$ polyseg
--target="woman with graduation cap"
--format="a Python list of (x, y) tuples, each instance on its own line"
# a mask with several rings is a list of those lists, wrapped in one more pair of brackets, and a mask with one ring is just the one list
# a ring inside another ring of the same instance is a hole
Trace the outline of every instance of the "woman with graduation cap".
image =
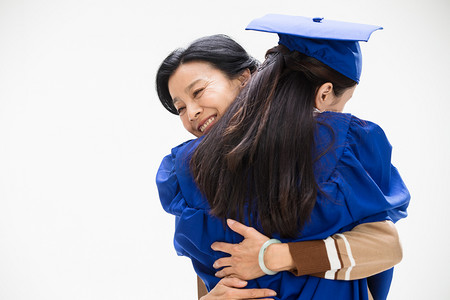
[[(200, 38), (191, 43), (186, 49), (176, 49), (164, 59), (157, 73), (157, 91), (163, 106), (170, 112), (178, 115), (185, 128), (195, 136), (201, 136), (207, 133), (220, 118), (255, 71), (260, 64), (253, 58), (236, 42), (227, 36), (219, 34)], [(343, 280), (350, 280), (368, 277), (390, 268), (401, 260), (402, 253), (397, 232), (391, 221), (365, 223), (357, 226), (350, 231), (324, 239), (271, 245), (263, 258), (271, 270), (289, 271), (298, 276), (308, 275), (331, 278), (330, 271), (334, 274), (334, 279)], [(247, 282), (239, 279), (251, 280), (265, 275), (258, 263), (258, 251), (269, 238), (242, 224), (228, 220), (230, 228), (245, 238), (239, 245), (217, 242), (212, 245), (214, 250), (229, 253), (230, 257), (217, 260), (213, 266), (218, 269), (227, 266), (216, 273), (217, 278), (224, 277), (208, 295), (204, 284), (199, 280), (199, 297), (206, 295), (203, 299), (223, 299), (223, 297), (237, 299), (248, 299), (252, 297), (269, 295), (270, 291), (263, 289), (242, 289)], [(164, 194), (163, 203), (170, 203), (171, 198)], [(332, 264), (337, 257), (340, 265)], [(334, 240), (335, 244), (331, 248), (329, 240)], [(173, 198), (179, 198), (180, 194), (173, 194)], [(160, 182), (159, 187), (168, 185)], [(338, 259), (347, 256), (351, 259)], [(171, 178), (177, 178), (173, 173)]]
[[(186, 49), (176, 49), (166, 57), (157, 72), (157, 88), (160, 99), (164, 107), (173, 114), (177, 114), (187, 130), (196, 136), (203, 136), (220, 118), (245, 84), (249, 81), (251, 75), (260, 64), (246, 52), (244, 48), (228, 36), (219, 34), (200, 38), (191, 43)], [(271, 245), (263, 258), (270, 269), (280, 271), (287, 270), (298, 276), (310, 275), (324, 278), (332, 270), (335, 280), (350, 280), (368, 277), (390, 268), (401, 260), (402, 253), (397, 232), (392, 222), (384, 221), (361, 224), (349, 231), (323, 239)], [(257, 278), (265, 275), (258, 263), (258, 251), (269, 238), (255, 230), (240, 223), (229, 220), (230, 228), (245, 238), (239, 245), (216, 242), (211, 246), (217, 251), (229, 253), (231, 257), (217, 260), (213, 267), (220, 270), (215, 275), (220, 278), (225, 277), (208, 293), (204, 284), (198, 279), (199, 297), (206, 296), (201, 299), (245, 299), (268, 296), (271, 291), (266, 289), (242, 289), (248, 280)], [(337, 265), (332, 263), (336, 258), (348, 256), (351, 251), (351, 259), (338, 259), (341, 263)], [(326, 247), (330, 240), (336, 240), (334, 247)], [(173, 198), (179, 198), (179, 194), (173, 194)], [(165, 194), (164, 203), (171, 203), (166, 198)], [(372, 245), (368, 250), (367, 245)], [(160, 187), (164, 186), (160, 181)]]
[[(389, 286), (391, 271), (375, 278), (377, 284), (371, 284), (365, 279), (350, 281), (333, 281), (316, 277), (304, 276), (296, 277), (287, 272), (276, 273), (264, 267), (264, 251), (271, 243), (319, 239), (351, 229), (361, 223), (388, 220), (396, 221), (405, 216), (409, 195), (397, 171), (390, 163), (390, 146), (381, 129), (377, 125), (340, 112), (351, 95), (361, 73), (359, 40), (367, 40), (371, 32), (379, 28), (362, 24), (354, 31), (355, 24), (332, 22), (319, 19), (270, 15), (250, 23), (248, 29), (276, 32), (280, 34), (280, 45), (269, 52), (265, 63), (252, 80), (244, 92), (206, 136), (173, 150), (171, 169), (165, 169), (169, 164), (167, 159), (161, 166), (158, 182), (161, 194), (167, 181), (163, 177), (175, 170), (178, 182), (176, 189), (183, 192), (183, 202), (169, 204), (168, 210), (178, 210), (175, 242), (178, 252), (190, 257), (198, 274), (210, 288), (217, 283), (211, 263), (223, 255), (208, 248), (215, 239), (231, 243), (239, 242), (242, 238), (230, 230), (223, 230), (222, 218), (232, 217), (254, 225), (267, 235), (278, 238), (270, 240), (261, 247), (259, 264), (268, 275), (248, 282), (248, 287), (267, 287), (277, 291), (279, 299), (368, 299), (368, 288), (378, 298), (385, 297)], [(198, 183), (208, 202), (203, 198), (190, 173), (189, 162), (193, 152), (192, 167)], [(326, 24), (311, 30), (306, 24)]]

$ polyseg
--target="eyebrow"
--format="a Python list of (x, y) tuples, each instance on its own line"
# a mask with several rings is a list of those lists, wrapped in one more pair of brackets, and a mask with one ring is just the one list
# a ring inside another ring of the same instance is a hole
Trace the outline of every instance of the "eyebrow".
[[(206, 79), (200, 78), (195, 80), (191, 83), (185, 88), (185, 92), (188, 93), (190, 89), (191, 90), (194, 85), (200, 81), (205, 80)], [(180, 101), (180, 99), (176, 97), (173, 100), (173, 104), (174, 104), (179, 101)]]

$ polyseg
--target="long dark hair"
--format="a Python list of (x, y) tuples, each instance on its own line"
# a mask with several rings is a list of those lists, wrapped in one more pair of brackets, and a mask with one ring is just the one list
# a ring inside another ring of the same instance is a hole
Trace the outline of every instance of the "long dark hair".
[(191, 168), (198, 186), (209, 202), (212, 214), (221, 218), (234, 218), (243, 221), (246, 216), (261, 226), (265, 234), (270, 235), (278, 233), (283, 237), (297, 237), (304, 224), (309, 218), (316, 201), (318, 188), (314, 175), (314, 161), (319, 154), (315, 152), (314, 137), (316, 122), (313, 113), (316, 91), (323, 84), (330, 81), (333, 85), (334, 92), (338, 97), (346, 89), (355, 85), (356, 83), (315, 59), (295, 51), (291, 52), (285, 47), (280, 45), (269, 50), (266, 55), (266, 59), (259, 71), (254, 74), (250, 82), (226, 113), (204, 138), (195, 151), (191, 161)]
[(175, 50), (166, 57), (158, 69), (156, 79), (156, 89), (160, 100), (163, 106), (170, 112), (174, 114), (178, 114), (177, 109), (173, 106), (173, 102), (168, 89), (168, 81), (171, 76), (181, 64), (192, 61), (201, 61), (209, 63), (216, 68), (222, 71), (229, 79), (233, 79), (242, 74), (243, 71), (247, 69), (252, 73), (258, 68), (259, 62), (248, 54), (242, 46), (228, 36), (221, 34), (206, 36), (198, 39), (193, 42), (185, 49), (180, 48)]

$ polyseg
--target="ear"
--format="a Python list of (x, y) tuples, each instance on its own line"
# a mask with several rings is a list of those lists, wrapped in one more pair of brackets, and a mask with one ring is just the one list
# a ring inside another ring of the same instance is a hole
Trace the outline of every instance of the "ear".
[(327, 83), (322, 84), (317, 90), (315, 98), (315, 104), (316, 108), (320, 111), (325, 111), (329, 106), (332, 103), (334, 94), (333, 91), (333, 84), (329, 82), (325, 82)]
[(249, 81), (251, 77), (251, 73), (249, 69), (247, 68), (239, 75), (238, 80), (240, 81), (241, 87), (242, 88), (246, 86)]

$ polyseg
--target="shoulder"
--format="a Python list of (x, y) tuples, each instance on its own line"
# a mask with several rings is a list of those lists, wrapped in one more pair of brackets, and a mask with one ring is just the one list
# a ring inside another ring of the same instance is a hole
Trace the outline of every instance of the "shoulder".
[(361, 119), (356, 117), (357, 116), (352, 116), (352, 117), (349, 129), (350, 129), (350, 133), (354, 135), (355, 136), (361, 136), (361, 138), (365, 138), (369, 137), (376, 140), (378, 139), (387, 140), (387, 138), (383, 129), (377, 124), (373, 122), (366, 120)]
[(347, 136), (352, 119), (353, 116), (350, 114), (331, 112), (324, 112), (316, 117), (317, 127), (316, 141), (316, 145), (319, 152), (323, 148), (325, 149), (330, 147), (330, 145), (339, 147), (345, 144)]
[(335, 148), (338, 147), (348, 147), (352, 148), (363, 147), (373, 147), (377, 146), (390, 150), (391, 147), (384, 131), (378, 124), (370, 121), (361, 119), (351, 114), (330, 112), (324, 112), (317, 119), (318, 122), (320, 142), (327, 144), (333, 143)]
[(157, 182), (158, 184), (167, 180), (167, 177), (175, 177), (176, 173), (180, 173), (182, 169), (188, 168), (189, 161), (192, 154), (196, 147), (200, 141), (200, 139), (193, 139), (184, 142), (175, 147), (171, 148), (170, 154), (166, 155), (162, 160), (157, 173)]
[(184, 149), (194, 140), (189, 140), (185, 142), (184, 142), (177, 146), (171, 149), (170, 154), (166, 155), (162, 160), (158, 169), (157, 174), (157, 181), (163, 180), (167, 175), (174, 172), (175, 162), (178, 155), (180, 152), (180, 154), (184, 152)]
[(375, 159), (381, 155), (384, 156), (385, 160), (390, 161), (391, 147), (384, 132), (380, 126), (370, 121), (363, 120), (351, 114), (330, 112), (324, 112), (317, 117), (316, 151), (319, 158), (317, 166), (321, 171), (316, 174), (320, 177), (319, 181), (327, 180), (335, 168), (344, 162), (347, 166), (350, 164), (355, 166), (359, 165), (363, 161)]
[[(191, 177), (189, 175), (189, 161), (184, 158), (190, 155), (195, 146), (198, 142), (197, 139), (186, 141), (171, 149), (171, 152), (163, 158), (156, 174), (156, 183), (161, 203), (164, 209), (168, 212), (175, 215), (180, 215), (186, 206), (187, 204), (183, 194), (181, 191), (185, 184)], [(189, 192), (189, 189), (183, 189), (185, 193)]]
[(192, 147), (193, 144), (196, 144), (198, 139), (190, 139), (192, 140), (188, 140), (176, 146), (171, 149), (171, 154), (174, 158), (175, 157), (178, 155), (180, 155)]
[(195, 149), (201, 141), (201, 137), (196, 139), (192, 139), (184, 142), (176, 146), (171, 149), (170, 154), (166, 155), (162, 160), (160, 168), (165, 165), (171, 165), (172, 167), (178, 162), (183, 159), (183, 161), (187, 159), (191, 156)]
[(352, 115), (347, 138), (347, 147), (360, 159), (375, 159), (381, 156), (385, 157), (386, 160), (390, 162), (392, 147), (383, 129), (376, 123), (369, 121), (360, 119)]
[(370, 121), (360, 119), (352, 115), (351, 118), (341, 157), (340, 157), (336, 167), (342, 177), (350, 178), (352, 176), (348, 173), (357, 174), (359, 179), (349, 181), (353, 184), (355, 180), (362, 180), (362, 177), (367, 177), (371, 179), (367, 182), (374, 182), (379, 188), (383, 189), (390, 184), (391, 176), (393, 170), (391, 161), (392, 151), (392, 147), (388, 140), (384, 131), (378, 124)]
[(336, 139), (335, 143), (344, 143), (348, 142), (349, 138), (356, 137), (366, 138), (369, 137), (386, 139), (386, 136), (382, 128), (376, 123), (366, 120), (361, 119), (351, 114), (345, 113), (325, 112), (320, 114), (317, 118), (318, 125), (320, 133), (324, 132), (328, 129), (333, 131)]

